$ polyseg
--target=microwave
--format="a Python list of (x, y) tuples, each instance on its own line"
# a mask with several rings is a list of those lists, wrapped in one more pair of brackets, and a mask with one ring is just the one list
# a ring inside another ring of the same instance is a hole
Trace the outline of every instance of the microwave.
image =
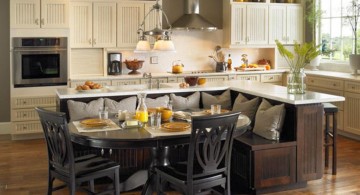
[(17, 37), (13, 39), (13, 75), (14, 87), (27, 87), (44, 86), (67, 85), (68, 51), (67, 37), (57, 37), (35, 38), (21, 38)]

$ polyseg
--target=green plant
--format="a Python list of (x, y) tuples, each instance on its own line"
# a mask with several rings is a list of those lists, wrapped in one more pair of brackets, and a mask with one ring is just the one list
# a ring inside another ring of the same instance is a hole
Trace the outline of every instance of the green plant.
[(354, 53), (356, 56), (357, 52), (357, 37), (358, 23), (360, 16), (360, 1), (358, 0), (353, 0), (349, 3), (351, 4), (346, 8), (347, 10), (347, 15), (346, 17), (350, 24), (352, 28), (354, 35)]
[(277, 47), (279, 51), (280, 55), (284, 57), (288, 64), (291, 69), (296, 72), (300, 71), (300, 69), (304, 68), (311, 60), (317, 57), (321, 53), (320, 49), (320, 45), (316, 45), (312, 42), (306, 42), (302, 44), (300, 44), (295, 41), (294, 42), (294, 52), (296, 53), (293, 53), (284, 47), (284, 45), (277, 40), (275, 40)]

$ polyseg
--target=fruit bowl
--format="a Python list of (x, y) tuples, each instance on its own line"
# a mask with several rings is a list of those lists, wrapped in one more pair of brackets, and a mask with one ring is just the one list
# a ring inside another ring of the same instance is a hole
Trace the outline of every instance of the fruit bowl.
[(136, 70), (141, 69), (144, 62), (144, 61), (135, 60), (131, 61), (125, 60), (126, 67), (130, 70), (133, 70), (127, 74), (131, 74), (129, 75), (138, 74), (142, 74)]
[(197, 84), (198, 80), (198, 76), (185, 76), (184, 78), (185, 82), (189, 84), (189, 86), (195, 86)]

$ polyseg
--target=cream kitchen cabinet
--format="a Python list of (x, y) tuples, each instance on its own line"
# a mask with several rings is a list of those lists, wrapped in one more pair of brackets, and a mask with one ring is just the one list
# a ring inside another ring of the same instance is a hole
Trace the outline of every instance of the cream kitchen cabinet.
[(10, 8), (11, 28), (69, 28), (69, 0), (10, 0)]
[(275, 44), (275, 40), (278, 40), (283, 43), (288, 44), (293, 44), (295, 40), (299, 43), (303, 43), (303, 9), (302, 5), (298, 4), (280, 5), (275, 5), (271, 4), (273, 5), (269, 5), (269, 44)]
[[(268, 44), (268, 6), (269, 5), (265, 4), (240, 3), (236, 4), (230, 4), (230, 16), (224, 17), (225, 28), (224, 33), (225, 44), (229, 44), (230, 46), (235, 48), (243, 46), (244, 44), (249, 45), (264, 45)], [(227, 22), (225, 18), (229, 18), (231, 24), (227, 25), (228, 21)], [(229, 36), (230, 40), (227, 40)]]
[(71, 29), (71, 48), (85, 48), (94, 47), (98, 48), (111, 47), (116, 47), (116, 2), (75, 2), (70, 3)]
[[(311, 76), (307, 75), (306, 80), (306, 82), (307, 90), (312, 91), (329, 94), (341, 96), (344, 96), (344, 81), (340, 79), (326, 78), (325, 77)], [(344, 106), (344, 102), (333, 102), (334, 105), (338, 107), (337, 121), (338, 121), (337, 127), (341, 130), (345, 130), (344, 116), (345, 110)], [(347, 99), (347, 97), (345, 101), (346, 103)]]
[(42, 129), (36, 110), (34, 108), (37, 106), (43, 107), (47, 109), (55, 111), (56, 109), (56, 100), (55, 96), (36, 96), (32, 97), (13, 97), (11, 101), (11, 112), (12, 130), (11, 134), (13, 139), (27, 139), (32, 137), (28, 134), (41, 133)]
[(345, 105), (344, 111), (345, 109), (344, 116), (344, 131), (359, 135), (360, 135), (360, 87), (360, 83), (359, 81), (355, 82), (351, 81), (345, 81), (345, 94), (344, 92), (345, 100)]
[[(155, 1), (126, 1), (117, 4), (117, 47), (122, 48), (135, 48), (138, 41), (139, 36), (137, 33), (139, 27), (145, 16), (155, 3)], [(152, 12), (148, 17), (145, 22), (144, 26), (144, 30), (148, 30), (153, 29), (156, 25), (156, 21), (155, 12)], [(150, 42), (154, 42), (154, 39), (151, 39)], [(161, 17), (160, 20), (161, 22)]]
[(264, 83), (268, 83), (278, 85), (283, 85), (283, 74), (281, 73), (277, 73), (273, 74), (261, 74), (260, 79), (260, 81)]

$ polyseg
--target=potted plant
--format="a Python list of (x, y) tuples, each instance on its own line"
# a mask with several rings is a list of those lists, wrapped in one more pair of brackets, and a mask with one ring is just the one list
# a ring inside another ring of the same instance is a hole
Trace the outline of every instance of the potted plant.
[(358, 74), (358, 70), (360, 69), (360, 55), (358, 54), (357, 47), (357, 37), (358, 23), (360, 16), (360, 4), (359, 0), (352, 0), (350, 4), (347, 8), (347, 13), (348, 15), (346, 17), (350, 24), (353, 32), (354, 34), (354, 41), (353, 54), (350, 54), (349, 57), (350, 65), (352, 68), (354, 72), (354, 74)]
[(319, 49), (320, 45), (316, 46), (313, 42), (307, 42), (300, 44), (295, 41), (294, 44), (294, 53), (285, 48), (284, 45), (277, 40), (275, 40), (278, 50), (281, 56), (285, 58), (290, 68), (290, 72), (287, 77), (287, 89), (288, 93), (298, 94), (305, 93), (305, 77), (304, 68), (308, 63), (319, 55), (321, 54)]

